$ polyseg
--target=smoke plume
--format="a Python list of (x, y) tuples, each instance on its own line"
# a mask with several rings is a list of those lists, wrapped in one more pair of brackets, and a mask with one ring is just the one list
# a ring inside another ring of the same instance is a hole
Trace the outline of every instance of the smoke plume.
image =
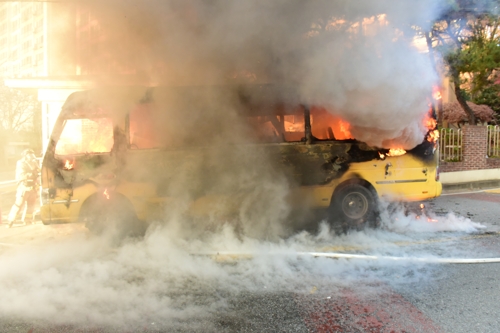
[(144, 77), (149, 84), (170, 84), (174, 85), (228, 83), (272, 83), (293, 82), (299, 86), (301, 102), (324, 106), (351, 124), (353, 135), (359, 140), (384, 148), (398, 147), (410, 149), (421, 142), (427, 129), (421, 123), (427, 111), (432, 87), (438, 79), (427, 53), (421, 53), (413, 44), (413, 25), (427, 30), (442, 4), (435, 1), (345, 1), (251, 1), (237, 2), (215, 1), (127, 1), (90, 2), (86, 5), (97, 18), (106, 40), (103, 54), (108, 54), (107, 61), (119, 71), (134, 68), (135, 74)]

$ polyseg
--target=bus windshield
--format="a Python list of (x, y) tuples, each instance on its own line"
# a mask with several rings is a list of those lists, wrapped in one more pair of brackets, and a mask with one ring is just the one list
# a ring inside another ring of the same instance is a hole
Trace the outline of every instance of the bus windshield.
[(113, 146), (113, 124), (111, 118), (103, 117), (97, 118), (66, 119), (63, 124), (63, 128), (55, 149), (55, 155), (69, 155), (95, 153), (105, 153), (110, 152)]

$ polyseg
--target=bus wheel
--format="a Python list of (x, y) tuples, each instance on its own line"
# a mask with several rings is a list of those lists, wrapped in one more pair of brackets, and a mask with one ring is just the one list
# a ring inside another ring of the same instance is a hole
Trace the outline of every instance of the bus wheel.
[(82, 219), (87, 229), (92, 233), (96, 235), (104, 235), (109, 236), (116, 240), (121, 240), (127, 237), (134, 237), (143, 236), (145, 232), (145, 228), (142, 222), (137, 218), (135, 213), (129, 203), (124, 200), (114, 199), (109, 200), (92, 200), (87, 202), (82, 212)]
[(375, 226), (376, 224), (376, 194), (368, 188), (359, 184), (347, 184), (334, 194), (328, 215), (329, 221), (335, 231), (339, 231), (344, 232), (351, 229), (360, 230), (364, 228), (368, 225)]

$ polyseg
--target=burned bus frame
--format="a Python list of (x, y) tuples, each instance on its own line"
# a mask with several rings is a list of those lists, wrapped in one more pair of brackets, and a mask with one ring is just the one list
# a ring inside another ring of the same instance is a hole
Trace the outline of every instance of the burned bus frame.
[[(41, 217), (44, 224), (84, 221), (90, 230), (100, 233), (110, 225), (120, 224), (120, 228), (127, 233), (141, 234), (149, 221), (161, 218), (163, 206), (171, 200), (172, 194), (168, 192), (168, 183), (172, 175), (165, 174), (166, 170), (178, 170), (178, 155), (173, 158), (168, 150), (162, 149), (145, 152), (132, 149), (129, 134), (131, 104), (146, 103), (163, 90), (159, 88), (135, 87), (112, 87), (105, 89), (85, 91), (72, 94), (65, 103), (57, 121), (44, 157), (42, 168), (42, 198)], [(435, 145), (427, 140), (402, 156), (387, 157), (388, 150), (372, 147), (353, 139), (337, 140), (329, 127), (327, 138), (319, 139), (313, 135), (310, 107), (300, 103), (296, 90), (291, 86), (252, 85), (229, 89), (247, 112), (268, 112), (272, 110), (286, 110), (301, 105), (304, 127), (303, 137), (294, 142), (278, 142), (259, 144), (270, 156), (280, 156), (273, 163), (282, 170), (295, 186), (290, 196), (292, 206), (305, 206), (309, 209), (325, 211), (331, 223), (347, 228), (360, 228), (374, 220), (377, 199), (382, 197), (392, 201), (418, 201), (440, 196), (441, 188)], [(109, 152), (57, 155), (55, 149), (67, 119), (109, 116), (113, 123), (113, 142)], [(192, 190), (192, 195), (195, 207), (197, 202), (208, 200), (199, 190)], [(150, 164), (151, 171), (138, 176), (133, 171)], [(284, 122), (284, 113), (277, 112), (273, 121)], [(102, 111), (107, 107), (121, 111), (111, 114)], [(164, 174), (162, 179), (147, 178), (152, 174)], [(176, 93), (187, 88), (165, 88)], [(203, 152), (196, 151), (197, 158), (203, 158)], [(190, 159), (194, 154), (188, 154), (181, 158)], [(146, 155), (149, 163), (143, 163)]]

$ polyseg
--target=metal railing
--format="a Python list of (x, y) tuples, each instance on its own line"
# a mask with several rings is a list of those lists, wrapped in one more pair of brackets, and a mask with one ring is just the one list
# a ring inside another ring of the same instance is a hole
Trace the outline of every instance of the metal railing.
[(463, 134), (461, 129), (442, 128), (440, 131), (439, 144), (439, 149), (440, 161), (447, 162), (457, 162), (462, 161), (463, 149)]
[(500, 157), (500, 127), (497, 125), (493, 126), (488, 126), (488, 136), (487, 155), (489, 157)]

